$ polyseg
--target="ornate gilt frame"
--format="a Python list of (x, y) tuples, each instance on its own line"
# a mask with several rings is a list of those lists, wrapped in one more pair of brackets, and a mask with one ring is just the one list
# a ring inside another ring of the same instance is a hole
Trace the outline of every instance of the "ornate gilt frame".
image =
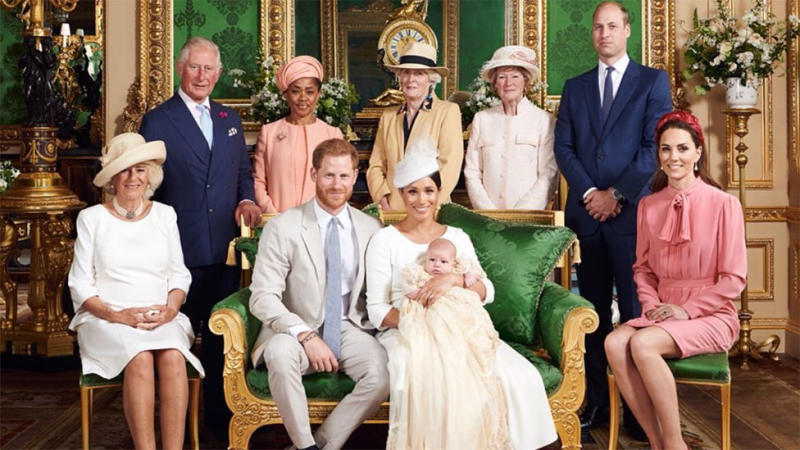
[[(0, 154), (15, 154), (20, 152), (23, 146), (21, 135), (22, 124), (14, 125), (0, 125)], [(94, 0), (95, 4), (95, 18), (96, 34), (91, 35), (87, 35), (83, 38), (85, 43), (94, 43), (100, 46), (105, 56), (105, 45), (104, 47), (106, 25), (105, 10), (107, 0)], [(103, 88), (101, 92), (101, 102), (96, 113), (101, 115), (100, 119), (95, 121), (95, 125), (100, 125), (99, 136), (105, 136), (105, 115), (106, 107), (107, 71), (103, 66)], [(79, 41), (75, 34), (69, 37), (70, 46)], [(60, 39), (60, 36), (54, 36), (53, 39)], [(105, 57), (103, 62), (105, 66)]]
[[(127, 105), (123, 113), (124, 127), (126, 131), (137, 131), (144, 114), (148, 111), (171, 97), (174, 73), (173, 56), (173, 4), (171, 0), (138, 0), (139, 22), (138, 40), (139, 48), (139, 73), (134, 82), (129, 88)], [(294, 54), (294, 0), (260, 0), (260, 45), (264, 48), (265, 52), (279, 62), (289, 59)], [(235, 109), (245, 120), (248, 116), (247, 110), (250, 103), (247, 99), (223, 99), (216, 100)], [(244, 130), (258, 130), (258, 124), (245, 121)]]
[[(678, 66), (676, 50), (676, 23), (675, 18), (676, 0), (642, 0), (642, 39), (643, 47), (642, 64), (659, 69), (665, 70), (670, 76), (674, 104), (679, 107), (685, 104), (681, 82), (681, 75)], [(522, 39), (518, 38), (518, 42), (522, 45), (526, 45), (537, 51), (541, 56), (539, 64), (542, 75), (547, 73), (547, 50), (544, 44), (547, 40), (547, 30), (544, 25), (547, 21), (547, 0), (507, 0), (521, 3), (523, 22), (519, 28), (522, 34)], [(548, 95), (544, 98), (547, 109), (555, 110), (561, 96)]]
[[(172, 96), (173, 65), (172, 36), (172, 0), (139, 0), (139, 44), (140, 60), (139, 75), (129, 89), (127, 106), (123, 114), (126, 130), (136, 130), (145, 112)], [(676, 0), (643, 0), (643, 23), (644, 63), (667, 71), (671, 74), (675, 105), (681, 105), (683, 101), (675, 48), (675, 16)], [(540, 69), (546, 74), (547, 52), (542, 50), (546, 39), (546, 0), (506, 0), (506, 43), (526, 45), (540, 53)], [(289, 59), (294, 53), (294, 0), (260, 0), (261, 29), (260, 40), (267, 53), (278, 60)], [(346, 76), (344, 64), (346, 53), (341, 51), (343, 31), (339, 29), (338, 0), (320, 1), (320, 15), (322, 63), (326, 73), (339, 77)], [(447, 67), (458, 67), (459, 1), (443, 1), (443, 37), (440, 52), (442, 60)], [(456, 90), (458, 85), (458, 70), (452, 70), (442, 83), (445, 98)], [(246, 118), (247, 99), (219, 99), (222, 103), (234, 107)], [(557, 103), (559, 97), (551, 96), (546, 99), (551, 108)], [(249, 124), (245, 129), (253, 129), (257, 124)]]

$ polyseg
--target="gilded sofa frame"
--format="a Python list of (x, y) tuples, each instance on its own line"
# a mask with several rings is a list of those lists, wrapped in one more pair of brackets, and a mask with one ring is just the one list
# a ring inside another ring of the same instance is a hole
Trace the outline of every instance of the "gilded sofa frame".
[[(233, 414), (229, 426), (229, 449), (247, 449), (250, 438), (254, 431), (262, 426), (283, 423), (274, 400), (258, 397), (249, 390), (246, 379), (249, 358), (244, 324), (239, 313), (230, 309), (219, 309), (211, 315), (209, 326), (214, 333), (223, 336), (225, 361), (223, 372), (226, 403)], [(582, 405), (586, 389), (584, 360), (585, 348), (585, 335), (595, 331), (598, 325), (598, 317), (593, 309), (586, 307), (577, 307), (570, 312), (564, 325), (561, 346), (562, 351), (561, 368), (563, 379), (557, 390), (548, 397), (554, 422), (563, 448), (581, 448), (581, 430), (577, 411)], [(493, 218), (517, 222), (553, 225), (563, 224), (563, 211), (521, 211), (499, 210), (479, 212)], [(309, 399), (308, 406), (311, 423), (321, 423), (337, 405), (337, 401)], [(363, 423), (388, 423), (389, 403), (384, 401), (374, 417)], [(404, 213), (381, 213), (381, 219), (384, 224), (390, 224), (402, 218)], [(564, 261), (570, 268), (574, 252), (566, 251)], [(265, 223), (275, 214), (263, 214), (261, 223)], [(244, 229), (243, 235), (249, 236), (249, 230)]]

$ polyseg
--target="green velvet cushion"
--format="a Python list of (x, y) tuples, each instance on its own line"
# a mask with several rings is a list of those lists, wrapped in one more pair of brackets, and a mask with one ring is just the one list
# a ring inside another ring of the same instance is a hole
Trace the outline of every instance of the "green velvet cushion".
[(539, 303), (539, 307), (536, 318), (540, 335), (541, 345), (548, 353), (557, 367), (561, 368), (562, 350), (561, 346), (564, 328), (568, 315), (576, 307), (587, 307), (594, 310), (594, 306), (590, 302), (579, 295), (574, 293), (555, 283), (548, 281), (545, 285)]
[(551, 362), (538, 356), (528, 347), (517, 343), (509, 342), (508, 344), (516, 351), (521, 354), (536, 367), (542, 378), (548, 396), (552, 394), (560, 385), (563, 379), (563, 375), (559, 369)]
[(253, 348), (254, 343), (261, 329), (262, 322), (249, 312), (249, 304), (250, 292), (249, 288), (243, 288), (214, 305), (211, 312), (213, 313), (219, 309), (228, 308), (237, 312), (243, 322), (247, 341), (247, 347), (245, 350), (249, 360), (249, 350)]
[[(346, 375), (339, 373), (315, 373), (303, 377), (303, 383), (307, 398), (328, 399), (340, 399), (352, 391), (355, 385), (354, 381)], [(268, 398), (271, 396), (269, 388), (267, 371), (261, 366), (260, 368), (252, 369), (247, 372), (246, 378), (250, 391), (263, 398)]]
[(469, 235), (475, 248), (480, 263), (495, 287), (495, 301), (486, 307), (502, 340), (529, 345), (535, 344), (537, 340), (536, 316), (539, 298), (546, 280), (563, 253), (575, 239), (574, 233), (568, 228), (529, 224), (524, 224), (495, 220), (455, 204), (449, 203), (441, 206), (438, 217), (441, 223), (458, 227)]
[(671, 359), (666, 361), (675, 377), (679, 379), (697, 381), (726, 382), (730, 381), (730, 369), (728, 360), (728, 356), (726, 352), (719, 352), (699, 355), (681, 359)]
[[(79, 382), (80, 387), (92, 387), (110, 385), (117, 385), (122, 383), (124, 378), (124, 371), (117, 376), (111, 379), (107, 379), (93, 373), (81, 375)], [(195, 368), (188, 362), (186, 363), (187, 377), (191, 379), (199, 378), (199, 374)]]

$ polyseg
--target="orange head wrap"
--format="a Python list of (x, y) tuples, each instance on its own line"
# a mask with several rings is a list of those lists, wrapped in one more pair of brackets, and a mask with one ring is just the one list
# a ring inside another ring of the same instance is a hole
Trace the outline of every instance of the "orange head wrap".
[(321, 82), (323, 78), (323, 69), (321, 63), (315, 58), (311, 56), (303, 55), (294, 58), (279, 68), (276, 74), (275, 79), (277, 85), (281, 92), (285, 92), (288, 88), (290, 84), (299, 79), (308, 77), (317, 79)]

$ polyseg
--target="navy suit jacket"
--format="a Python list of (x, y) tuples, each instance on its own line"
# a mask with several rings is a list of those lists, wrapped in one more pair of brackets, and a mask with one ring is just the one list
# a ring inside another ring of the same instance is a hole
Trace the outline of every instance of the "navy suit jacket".
[(177, 92), (172, 98), (145, 114), (139, 131), (146, 140), (162, 140), (166, 143), (167, 157), (163, 166), (165, 178), (153, 198), (174, 207), (178, 217), (178, 224), (185, 262), (188, 267), (195, 267), (225, 263), (229, 241), (238, 234), (233, 211), (243, 199), (254, 200), (254, 193), (251, 166), (246, 147), (240, 118), (236, 112), (215, 102), (210, 101), (210, 114), (213, 124), (213, 145), (210, 149), (198, 125)]
[(638, 200), (649, 191), (648, 183), (657, 168), (654, 133), (657, 122), (666, 113), (672, 110), (669, 80), (666, 72), (641, 65), (631, 60), (623, 76), (606, 123), (603, 126), (597, 67), (565, 82), (555, 129), (554, 153), (559, 167), (569, 186), (565, 212), (566, 225), (580, 235), (593, 234), (601, 224), (590, 216), (583, 205), (582, 196), (591, 186), (603, 190), (613, 186), (620, 191), (626, 200), (621, 213), (607, 221), (616, 234), (634, 234), (636, 230), (636, 216)]

